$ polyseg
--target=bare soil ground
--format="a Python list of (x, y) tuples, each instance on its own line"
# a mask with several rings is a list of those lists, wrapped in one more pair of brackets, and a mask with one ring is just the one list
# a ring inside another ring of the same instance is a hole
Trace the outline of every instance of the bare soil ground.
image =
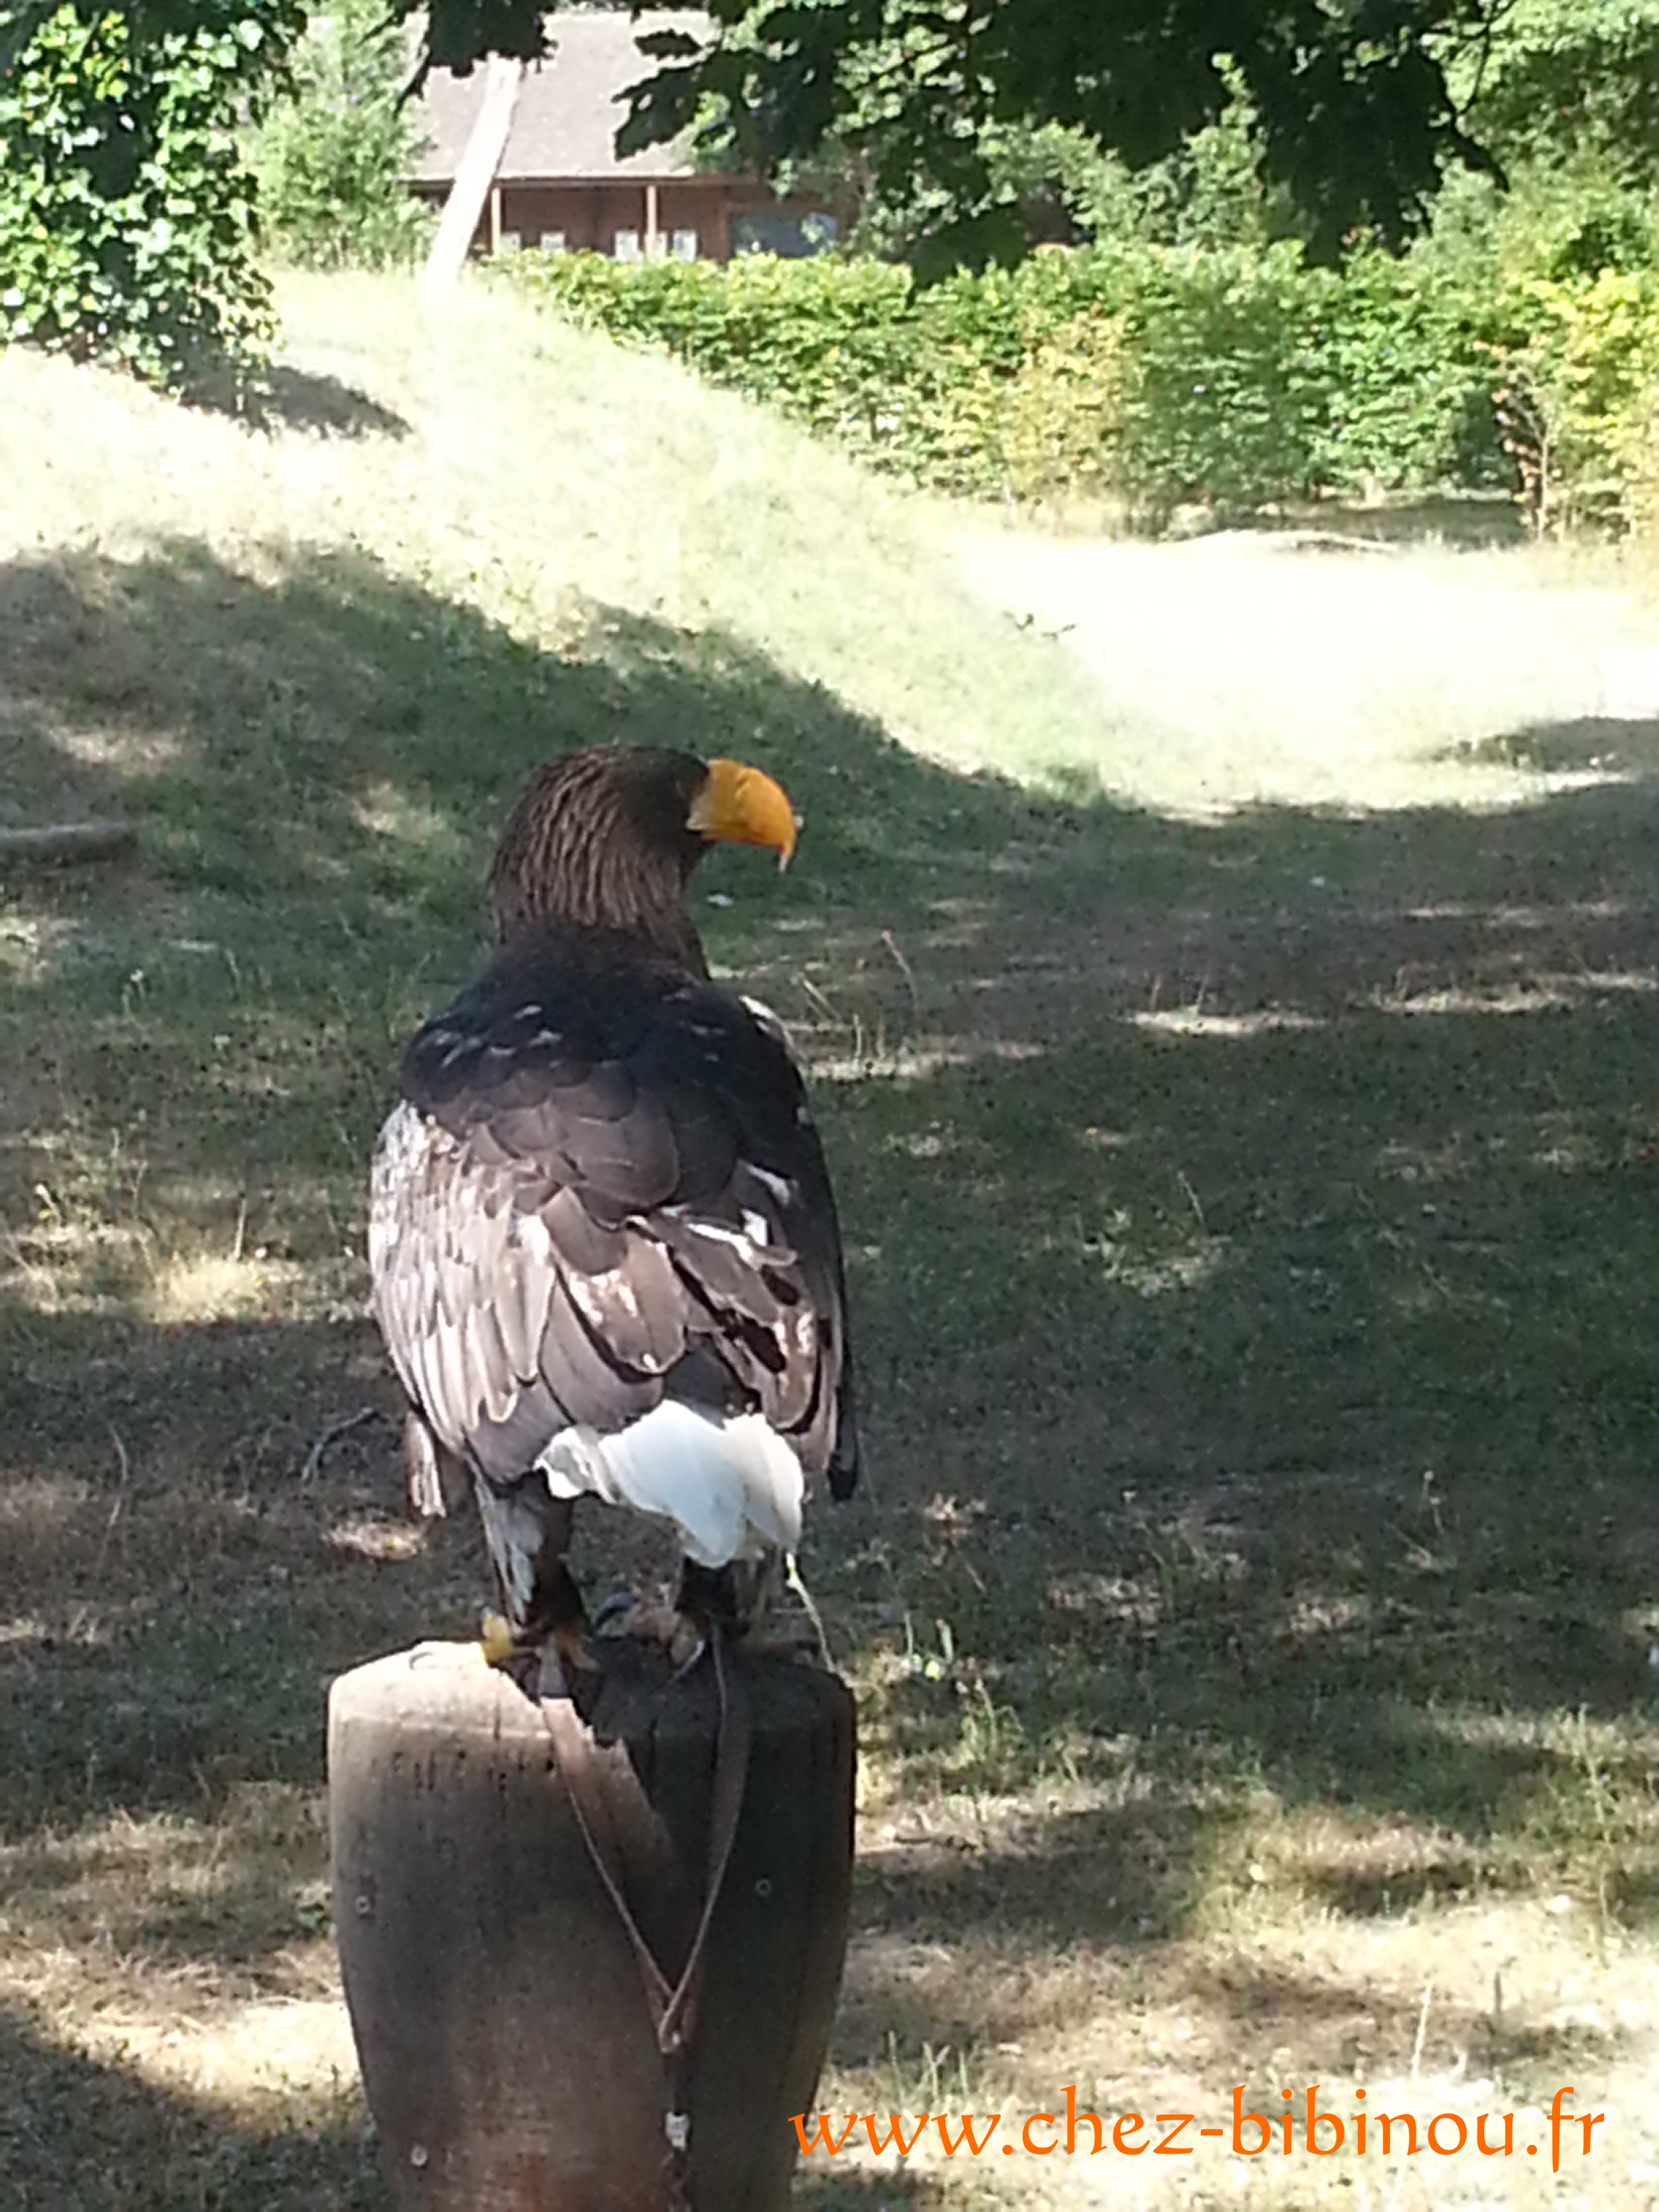
[[(0, 819), (122, 810), (141, 831), (135, 860), (0, 883), (0, 2201), (27, 2212), (367, 2212), (383, 2204), (337, 1994), (323, 1880), (319, 1721), (333, 1672), (428, 1634), (467, 1634), (486, 1590), (470, 1530), (412, 1531), (401, 1511), (392, 1387), (362, 1309), (362, 1172), (403, 1035), (472, 959), (488, 840), (527, 764), (556, 744), (644, 733), (765, 760), (809, 820), (784, 881), (724, 855), (700, 883), (715, 959), (781, 1007), (810, 1057), (848, 1225), (870, 1425), (868, 1492), (814, 1521), (805, 1570), (862, 1703), (863, 1772), (854, 1939), (824, 2108), (1010, 2115), (986, 2155), (817, 2154), (802, 2170), (803, 2207), (1659, 2203), (1657, 1423), (1659, 729), (1649, 682), (1659, 625), (1625, 570), (1523, 551), (1335, 553), (1274, 542), (1067, 547), (891, 498), (735, 402), (482, 299), (431, 325), (398, 286), (296, 286), (283, 374), (257, 423), (177, 410), (60, 363), (0, 359)], [(1322, 2110), (1517, 2116), (1510, 2155), (1382, 2153), (1245, 2159), (1196, 2132), (1319, 2085)], [(1194, 2155), (1037, 2156), (1017, 2131), (1070, 2086), (1101, 2114), (1193, 2112)], [(1570, 2111), (1606, 2112), (1588, 2159), (1571, 2126), (1558, 2175), (1542, 2112), (1567, 2082)]]
[[(1618, 773), (1618, 724), (1650, 725), (1659, 711), (1659, 655), (1651, 608), (1624, 574), (1590, 555), (1393, 541), (1339, 526), (1225, 532), (1171, 544), (1075, 543), (1006, 531), (957, 530), (947, 538), (969, 586), (1020, 625), (1057, 641), (1090, 671), (1112, 709), (1162, 731), (1161, 757), (1136, 758), (1134, 797), (1177, 810), (1222, 809), (1246, 803), (1380, 807), (1515, 799), (1539, 790), (1522, 771), (1543, 771), (1552, 787)], [(1582, 725), (1579, 746), (1548, 741), (1551, 726)]]

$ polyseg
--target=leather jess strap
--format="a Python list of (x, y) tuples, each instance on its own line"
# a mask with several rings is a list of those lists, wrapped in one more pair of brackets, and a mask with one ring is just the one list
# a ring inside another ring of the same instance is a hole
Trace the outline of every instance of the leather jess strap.
[(715, 1674), (719, 1705), (708, 1863), (702, 1901), (692, 1942), (677, 1981), (669, 1981), (626, 1903), (622, 1856), (593, 1755), (592, 1736), (567, 1698), (543, 1698), (540, 1705), (579, 1831), (635, 1959), (658, 2048), (664, 2060), (666, 2212), (688, 2208), (690, 2060), (708, 1936), (740, 1822), (752, 1737), (752, 1716), (747, 1688), (741, 1674), (728, 1676), (720, 1631), (710, 1628), (708, 1647)]

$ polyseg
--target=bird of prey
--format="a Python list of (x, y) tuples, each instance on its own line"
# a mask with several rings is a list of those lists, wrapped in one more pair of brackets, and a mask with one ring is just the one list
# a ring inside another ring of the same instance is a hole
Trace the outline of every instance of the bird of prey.
[(471, 1478), (505, 1615), (486, 1626), (485, 1648), (500, 1663), (549, 1650), (580, 1667), (588, 1618), (566, 1559), (574, 1501), (588, 1495), (668, 1523), (684, 1559), (677, 1609), (696, 1629), (748, 1625), (771, 1565), (796, 1548), (805, 1486), (821, 1475), (838, 1498), (854, 1489), (859, 1466), (840, 1236), (830, 1182), (799, 1068), (780, 1026), (764, 1009), (712, 982), (685, 896), (696, 863), (718, 839), (793, 852), (799, 823), (781, 788), (754, 767), (653, 748), (591, 748), (556, 759), (532, 779), (502, 832), (488, 881), (496, 944), (479, 974), (410, 1041), (374, 1161), (368, 1240), (375, 1314), (410, 1404), (407, 1431), (412, 1494), (423, 1511), (441, 1513), (459, 1469)]

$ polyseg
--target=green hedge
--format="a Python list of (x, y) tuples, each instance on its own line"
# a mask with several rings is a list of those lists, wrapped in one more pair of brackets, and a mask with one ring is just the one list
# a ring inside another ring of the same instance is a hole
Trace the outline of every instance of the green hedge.
[(621, 264), (592, 254), (518, 257), (512, 268), (518, 281), (574, 320), (627, 343), (661, 345), (716, 382), (777, 406), (799, 422), (879, 463), (955, 491), (994, 491), (1000, 480), (1000, 462), (976, 401), (988, 401), (1018, 370), (1028, 348), (1015, 287), (1007, 278), (960, 278), (918, 292), (903, 266), (874, 261), (780, 260), (757, 253), (724, 266), (704, 261)]
[[(520, 257), (511, 279), (557, 313), (629, 343), (662, 346), (714, 381), (761, 399), (884, 468), (948, 492), (1034, 500), (1081, 491), (1109, 495), (1154, 526), (1182, 504), (1200, 502), (1224, 517), (1312, 495), (1507, 484), (1534, 498), (1520, 398), (1547, 427), (1547, 468), (1607, 480), (1620, 512), (1630, 452), (1643, 448), (1645, 363), (1659, 331), (1655, 283), (1601, 276), (1540, 284), (1522, 272), (1459, 271), (1431, 258), (1359, 252), (1341, 271), (1305, 266), (1296, 246), (1165, 248), (1134, 242), (1038, 253), (1022, 267), (917, 288), (903, 266), (858, 259), (619, 264), (591, 254)], [(1563, 492), (1552, 510), (1559, 519), (1574, 507)]]
[(1604, 268), (1590, 277), (1522, 277), (1500, 295), (1495, 310), (1504, 329), (1498, 349), (1499, 419), (1518, 471), (1522, 495), (1540, 529), (1564, 529), (1610, 519), (1648, 532), (1659, 519), (1654, 509), (1659, 485), (1659, 267), (1631, 270)]
[(1492, 486), (1506, 477), (1493, 408), (1494, 374), (1490, 317), (1481, 294), (1449, 283), (1417, 259), (1397, 259), (1379, 252), (1356, 255), (1340, 273), (1328, 270), (1304, 271), (1303, 280), (1321, 291), (1320, 369), (1322, 403), (1315, 447), (1316, 479), (1322, 486), (1343, 492)]

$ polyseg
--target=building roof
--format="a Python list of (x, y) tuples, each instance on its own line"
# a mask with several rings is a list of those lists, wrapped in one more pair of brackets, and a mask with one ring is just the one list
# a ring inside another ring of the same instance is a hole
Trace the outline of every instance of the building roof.
[[(527, 66), (520, 86), (507, 143), (495, 174), (500, 182), (669, 179), (699, 175), (686, 137), (617, 159), (613, 141), (628, 112), (627, 89), (663, 65), (638, 49), (636, 39), (660, 30), (678, 29), (705, 42), (714, 34), (711, 18), (696, 10), (654, 11), (634, 18), (623, 10), (562, 10), (549, 21), (550, 58)], [(416, 123), (427, 143), (409, 171), (410, 181), (444, 185), (453, 181), (483, 94), (487, 72), (481, 67), (465, 78), (437, 68), (430, 71), (418, 104)]]

